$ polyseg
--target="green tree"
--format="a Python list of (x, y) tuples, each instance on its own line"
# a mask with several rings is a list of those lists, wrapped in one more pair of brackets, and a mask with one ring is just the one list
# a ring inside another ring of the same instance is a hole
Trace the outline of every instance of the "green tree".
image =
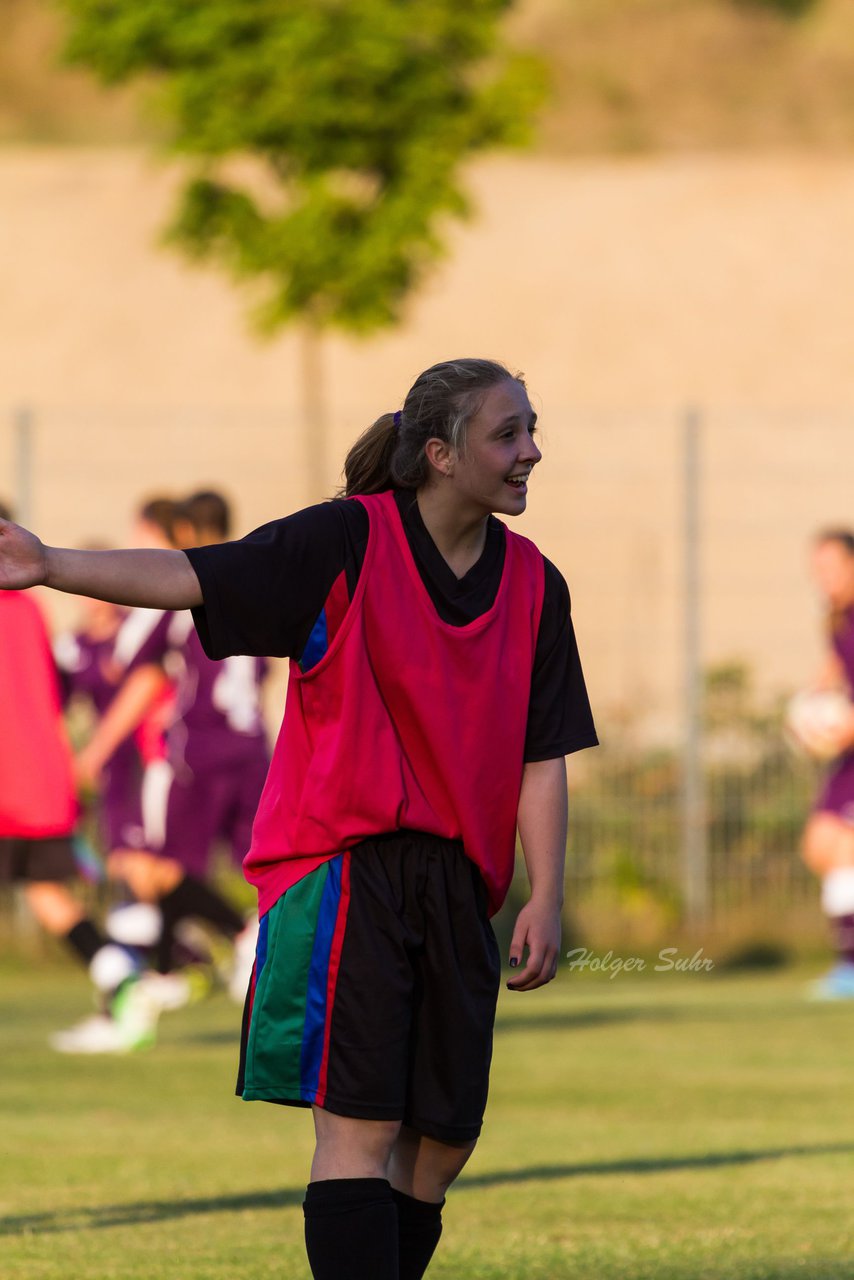
[(113, 85), (141, 75), (152, 83), (172, 148), (190, 167), (165, 237), (192, 257), (218, 264), (247, 287), (258, 331), (270, 334), (297, 320), (304, 331), (303, 391), (310, 490), (318, 496), (324, 475), (319, 335), (329, 328), (365, 335), (398, 322), (408, 295), (443, 252), (442, 219), (470, 211), (459, 174), (464, 159), (491, 146), (524, 143), (544, 87), (542, 68), (534, 58), (511, 51), (502, 38), (501, 21), (512, 0), (200, 0), (57, 0), (71, 20), (67, 54)]

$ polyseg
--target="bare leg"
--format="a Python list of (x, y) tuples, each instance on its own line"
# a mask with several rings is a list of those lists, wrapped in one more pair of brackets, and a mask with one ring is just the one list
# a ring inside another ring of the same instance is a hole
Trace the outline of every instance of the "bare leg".
[(372, 1121), (339, 1116), (313, 1105), (312, 1109), (316, 1136), (316, 1147), (310, 1178), (311, 1182), (341, 1178), (386, 1178), (389, 1159), (401, 1126), (399, 1121)]
[(401, 1124), (397, 1121), (371, 1121), (338, 1116), (313, 1106), (317, 1145), (304, 1204), (306, 1248), (314, 1280), (400, 1280), (397, 1210), (387, 1176), (388, 1160)]
[(67, 936), (73, 928), (85, 918), (85, 911), (64, 883), (49, 881), (28, 882), (24, 887), (24, 895), (30, 909), (41, 926), (52, 935), (62, 937)]
[(402, 1125), (389, 1162), (389, 1178), (394, 1189), (418, 1200), (440, 1204), (447, 1189), (460, 1173), (477, 1145), (475, 1140), (458, 1144), (447, 1144), (418, 1133), (406, 1125)]
[(109, 878), (122, 880), (127, 884), (136, 899), (142, 902), (155, 903), (174, 889), (183, 878), (185, 873), (177, 861), (139, 850), (114, 850), (108, 856), (107, 862)]
[(854, 827), (831, 812), (817, 812), (810, 817), (804, 830), (801, 849), (803, 859), (808, 868), (819, 876), (826, 875), (829, 871), (844, 867), (854, 867)]
[(810, 986), (811, 997), (817, 999), (854, 999), (854, 828), (834, 813), (820, 811), (812, 815), (806, 824), (802, 845), (802, 856), (807, 866), (822, 880), (822, 908), (834, 934), (836, 962), (831, 971)]

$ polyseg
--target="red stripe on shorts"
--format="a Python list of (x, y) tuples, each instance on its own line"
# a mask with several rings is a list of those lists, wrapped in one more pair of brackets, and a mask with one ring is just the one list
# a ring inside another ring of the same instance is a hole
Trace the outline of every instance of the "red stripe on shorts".
[(346, 850), (342, 856), (340, 894), (335, 926), (330, 949), (329, 962), (327, 975), (326, 1010), (323, 1050), (319, 1071), (315, 1103), (322, 1108), (326, 1095), (331, 1022), (350, 897), (350, 851)]
[(247, 1022), (247, 1026), (251, 1023), (251, 1019), (254, 1005), (257, 981), (257, 956), (253, 964), (250, 980), (248, 999)]

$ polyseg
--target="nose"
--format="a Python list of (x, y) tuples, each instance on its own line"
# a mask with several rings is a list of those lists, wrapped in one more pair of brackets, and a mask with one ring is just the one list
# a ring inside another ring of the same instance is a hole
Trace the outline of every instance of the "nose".
[(541, 452), (537, 446), (534, 439), (531, 435), (526, 433), (526, 442), (520, 452), (520, 460), (532, 466), (541, 460), (542, 456)]

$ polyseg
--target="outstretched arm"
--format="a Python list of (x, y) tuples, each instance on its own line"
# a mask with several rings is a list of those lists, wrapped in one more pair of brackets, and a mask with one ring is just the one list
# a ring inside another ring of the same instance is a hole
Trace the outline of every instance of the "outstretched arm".
[(202, 605), (202, 592), (196, 575), (187, 557), (179, 550), (147, 550), (83, 551), (46, 547), (36, 536), (12, 522), (0, 519), (0, 589), (23, 589), (38, 585), (45, 585), (61, 591), (100, 599), (123, 605), (179, 610)]
[(507, 984), (511, 990), (532, 990), (550, 981), (556, 974), (560, 948), (568, 806), (565, 759), (561, 757), (544, 761), (530, 762), (525, 765), (517, 815), (518, 827), (531, 887), (531, 897), (517, 917), (510, 948), (511, 964), (522, 964), (524, 948), (528, 949), (527, 964)]

